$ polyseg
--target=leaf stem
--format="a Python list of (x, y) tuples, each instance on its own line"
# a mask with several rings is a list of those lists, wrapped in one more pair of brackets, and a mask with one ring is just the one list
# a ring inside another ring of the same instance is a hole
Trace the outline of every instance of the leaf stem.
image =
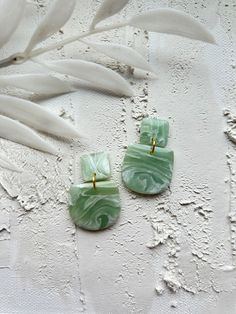
[(90, 31), (84, 32), (84, 33), (72, 36), (73, 37), (66, 38), (56, 43), (47, 46), (43, 48), (40, 48), (32, 50), (27, 56), (25, 52), (21, 53), (17, 53), (9, 57), (2, 60), (0, 60), (0, 68), (7, 67), (14, 64), (20, 64), (45, 53), (62, 47), (69, 44), (92, 35), (101, 33), (115, 29), (121, 28), (127, 26), (129, 22), (124, 22), (113, 25), (110, 25), (102, 27), (98, 27)]
[(63, 40), (54, 44), (48, 46), (44, 48), (39, 48), (34, 50), (29, 54), (29, 58), (32, 58), (53, 50), (57, 49), (81, 39), (89, 36), (111, 30), (116, 29), (127, 26), (128, 24), (129, 23), (125, 22), (113, 25), (112, 25), (94, 29), (92, 31), (88, 31), (81, 34), (70, 37)]

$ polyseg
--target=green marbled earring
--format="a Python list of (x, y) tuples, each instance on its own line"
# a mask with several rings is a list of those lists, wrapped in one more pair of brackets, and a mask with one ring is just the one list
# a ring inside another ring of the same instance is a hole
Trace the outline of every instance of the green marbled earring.
[(130, 190), (142, 194), (152, 195), (160, 193), (167, 189), (171, 181), (173, 169), (174, 157), (173, 151), (165, 148), (167, 144), (169, 132), (169, 125), (168, 121), (154, 118), (145, 118), (142, 122), (140, 133), (140, 144), (133, 144), (128, 147), (124, 160), (122, 168), (122, 179), (125, 185)]
[(107, 181), (111, 176), (109, 157), (107, 153), (93, 153), (95, 154), (85, 155), (81, 157), (81, 164), (82, 176), (85, 183), (83, 184), (76, 184), (71, 187), (70, 192), (71, 200), (69, 209), (72, 219), (76, 225), (84, 229), (94, 231), (105, 229), (115, 224), (120, 214), (121, 207), (120, 204), (119, 190), (115, 183)]

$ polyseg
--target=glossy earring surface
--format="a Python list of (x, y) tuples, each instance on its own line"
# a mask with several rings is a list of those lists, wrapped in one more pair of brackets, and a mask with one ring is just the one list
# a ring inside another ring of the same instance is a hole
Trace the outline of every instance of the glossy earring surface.
[(105, 229), (115, 224), (120, 214), (121, 208), (120, 203), (119, 190), (115, 183), (107, 180), (111, 177), (110, 164), (108, 154), (104, 153), (94, 153), (96, 154), (85, 155), (81, 157), (82, 174), (83, 178), (86, 183), (73, 185), (70, 190), (71, 202), (69, 209), (71, 217), (75, 224), (84, 229), (94, 231)]
[(169, 131), (169, 125), (167, 121), (154, 118), (145, 118), (142, 122), (140, 140), (141, 144), (133, 144), (128, 147), (124, 160), (122, 168), (122, 179), (126, 187), (132, 191), (142, 194), (152, 195), (160, 193), (167, 189), (170, 184), (172, 176), (174, 159), (174, 154), (171, 150), (164, 148), (167, 144)]

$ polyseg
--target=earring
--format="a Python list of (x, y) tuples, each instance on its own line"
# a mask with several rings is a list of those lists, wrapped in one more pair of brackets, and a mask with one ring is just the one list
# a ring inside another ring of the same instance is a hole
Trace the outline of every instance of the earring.
[(137, 193), (152, 195), (160, 193), (167, 189), (171, 181), (173, 169), (174, 157), (173, 151), (165, 148), (167, 144), (169, 132), (169, 125), (168, 121), (155, 118), (145, 118), (142, 122), (140, 132), (140, 144), (133, 144), (128, 147), (124, 160), (122, 168), (122, 179), (125, 185), (128, 189)]
[(85, 183), (73, 185), (70, 190), (71, 202), (69, 209), (71, 217), (76, 225), (84, 229), (94, 231), (105, 229), (116, 223), (120, 213), (121, 207), (118, 187), (111, 181), (104, 181), (110, 179), (111, 173), (109, 158), (108, 154), (102, 152), (88, 155), (83, 155), (81, 158), (81, 164), (82, 176)]

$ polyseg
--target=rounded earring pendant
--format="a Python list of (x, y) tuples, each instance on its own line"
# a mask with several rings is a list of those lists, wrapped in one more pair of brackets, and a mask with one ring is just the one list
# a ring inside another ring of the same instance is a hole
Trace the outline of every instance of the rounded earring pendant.
[(91, 183), (80, 184), (72, 186), (70, 190), (71, 200), (71, 204), (69, 208), (70, 213), (71, 217), (75, 224), (81, 228), (92, 231), (96, 231), (105, 229), (115, 224), (120, 214), (121, 209), (120, 202), (119, 191), (117, 186), (113, 182), (107, 181), (108, 182), (97, 182), (95, 189)]
[(128, 147), (124, 160), (122, 168), (122, 179), (126, 187), (132, 191), (136, 192), (136, 193), (152, 195), (160, 193), (167, 189), (170, 183), (172, 177), (174, 157), (173, 151), (167, 150), (169, 149), (158, 148), (152, 153), (150, 153), (150, 147), (146, 145), (135, 144)]

